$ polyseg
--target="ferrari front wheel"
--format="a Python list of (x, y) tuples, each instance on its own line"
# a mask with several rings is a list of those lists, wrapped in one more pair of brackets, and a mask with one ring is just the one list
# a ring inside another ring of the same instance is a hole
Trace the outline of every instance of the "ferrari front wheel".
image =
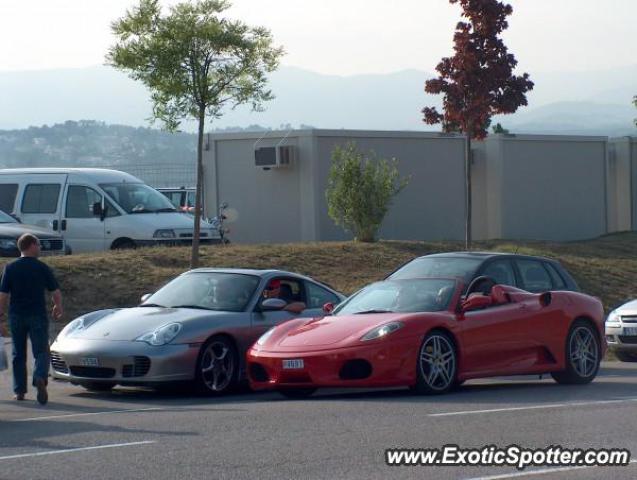
[(444, 332), (438, 331), (433, 331), (426, 336), (419, 351), (417, 367), (417, 381), (413, 389), (416, 393), (429, 395), (442, 394), (447, 392), (454, 387), (456, 381), (457, 369), (457, 355), (454, 343), (450, 336)]
[(585, 384), (591, 382), (595, 377), (599, 369), (601, 359), (599, 342), (596, 333), (591, 325), (587, 322), (579, 320), (573, 323), (566, 340), (565, 359), (566, 368), (563, 371), (551, 373), (552, 377), (560, 384)]

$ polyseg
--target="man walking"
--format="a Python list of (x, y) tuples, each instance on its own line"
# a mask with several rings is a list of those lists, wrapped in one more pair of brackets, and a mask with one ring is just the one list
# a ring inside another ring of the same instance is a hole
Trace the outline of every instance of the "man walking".
[(48, 322), (46, 307), (45, 291), (51, 292), (54, 304), (52, 314), (57, 321), (62, 315), (62, 296), (57, 282), (50, 268), (38, 259), (40, 251), (40, 243), (37, 237), (31, 234), (24, 234), (17, 241), (21, 254), (20, 258), (6, 265), (0, 284), (0, 316), (4, 315), (9, 302), (9, 325), (13, 343), (13, 386), (16, 400), (24, 400), (27, 389), (27, 336), (31, 339), (32, 352), (35, 360), (35, 366), (33, 374), (33, 385), (37, 390), (37, 401), (44, 406), (48, 400), (47, 386), (50, 357), (49, 351)]

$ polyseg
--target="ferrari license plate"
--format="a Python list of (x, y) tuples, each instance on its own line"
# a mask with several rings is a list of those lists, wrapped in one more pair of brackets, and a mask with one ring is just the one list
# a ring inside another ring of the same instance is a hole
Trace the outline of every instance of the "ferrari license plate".
[(98, 367), (99, 365), (98, 359), (95, 357), (83, 357), (81, 358), (80, 359), (80, 364), (81, 366), (92, 367)]
[(637, 327), (624, 327), (624, 332), (622, 333), (626, 336), (637, 336)]
[(286, 359), (282, 361), (283, 370), (284, 369), (303, 369), (304, 367), (304, 360), (302, 359)]

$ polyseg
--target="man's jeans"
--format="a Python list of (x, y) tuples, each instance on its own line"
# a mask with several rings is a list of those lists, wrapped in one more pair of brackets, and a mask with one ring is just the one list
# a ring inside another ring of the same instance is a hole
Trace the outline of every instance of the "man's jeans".
[(27, 390), (27, 337), (31, 338), (32, 351), (35, 361), (35, 366), (33, 374), (33, 386), (37, 378), (43, 378), (47, 383), (50, 362), (49, 341), (48, 328), (49, 328), (47, 315), (12, 315), (8, 316), (13, 343), (13, 358), (12, 362), (13, 370), (13, 388), (15, 394), (24, 394)]

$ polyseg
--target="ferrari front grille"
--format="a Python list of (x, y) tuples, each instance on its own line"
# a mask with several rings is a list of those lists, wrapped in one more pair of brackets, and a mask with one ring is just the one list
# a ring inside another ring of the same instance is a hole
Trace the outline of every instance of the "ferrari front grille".
[(366, 360), (362, 359), (356, 359), (345, 362), (339, 373), (339, 377), (343, 380), (359, 380), (367, 378), (371, 375), (372, 371), (372, 367), (370, 363)]
[(270, 378), (267, 372), (264, 367), (260, 364), (256, 363), (251, 363), (249, 368), (250, 374), (253, 380), (259, 382), (269, 382)]

